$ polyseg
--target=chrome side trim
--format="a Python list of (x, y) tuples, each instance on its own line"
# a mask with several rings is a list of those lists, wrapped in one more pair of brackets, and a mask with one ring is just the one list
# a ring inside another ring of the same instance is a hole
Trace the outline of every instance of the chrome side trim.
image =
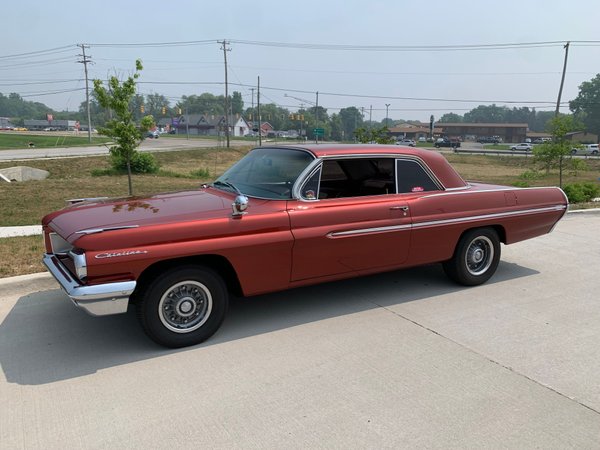
[(75, 232), (75, 234), (84, 234), (84, 235), (100, 233), (107, 231), (111, 231), (125, 229), (137, 228), (140, 226), (138, 225), (131, 225), (127, 226), (118, 226), (101, 228), (97, 228), (82, 230)]
[(411, 224), (407, 224), (383, 227), (366, 228), (328, 233), (326, 236), (330, 238), (359, 235), (371, 233), (381, 233), (418, 228), (451, 224), (471, 221), (476, 220), (491, 219), (542, 213), (546, 212), (566, 210), (568, 208), (564, 205), (554, 205), (556, 206), (548, 207), (500, 213), (489, 214), (474, 216), (468, 216), (450, 219), (422, 222), (418, 222)]
[(352, 230), (337, 232), (332, 232), (327, 234), (327, 238), (334, 238), (346, 236), (360, 235), (364, 234), (373, 233), (382, 233), (401, 230), (407, 230), (412, 228), (412, 224), (406, 224), (400, 225), (383, 227), (379, 227), (360, 229)]
[(488, 219), (511, 217), (512, 216), (519, 216), (531, 214), (535, 214), (553, 211), (567, 210), (565, 205), (556, 205), (556, 206), (532, 209), (489, 214), (474, 216), (468, 216), (450, 219), (422, 222), (413, 223), (412, 228), (418, 228), (450, 224), (468, 221)]
[(70, 274), (61, 262), (53, 254), (44, 254), (43, 262), (47, 268), (76, 306), (81, 308), (91, 315), (98, 316), (117, 314), (126, 312), (130, 295), (132, 294), (136, 286), (136, 281), (116, 282), (90, 286), (84, 286), (78, 283)]

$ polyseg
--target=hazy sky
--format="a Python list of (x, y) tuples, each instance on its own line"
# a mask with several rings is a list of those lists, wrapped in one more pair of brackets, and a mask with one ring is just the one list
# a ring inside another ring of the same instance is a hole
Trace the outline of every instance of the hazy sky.
[[(600, 73), (600, 4), (598, 0), (445, 1), (413, 2), (401, 1), (237, 1), (218, 2), (196, 1), (68, 1), (49, 2), (13, 1), (1, 14), (0, 93), (18, 92), (27, 99), (42, 102), (57, 110), (76, 110), (84, 99), (83, 65), (76, 62), (79, 49), (73, 45), (87, 42), (92, 62), (89, 77), (105, 79), (109, 74), (129, 75), (137, 57), (145, 63), (138, 90), (144, 94), (156, 92), (168, 96), (173, 106), (181, 95), (224, 92), (223, 52), (216, 40), (232, 40), (228, 54), (230, 91), (241, 91), (246, 106), (252, 105), (251, 87), (261, 78), (261, 103), (274, 103), (295, 111), (304, 100), (314, 103), (319, 90), (319, 104), (333, 113), (346, 106), (365, 107), (365, 118), (383, 119), (389, 103), (389, 118), (427, 120), (451, 111), (461, 114), (480, 104), (535, 107), (540, 110), (554, 110), (564, 58), (564, 41), (596, 41), (571, 44), (562, 101), (575, 99), (580, 84)], [(559, 43), (531, 48), (426, 50), (398, 51), (387, 46), (448, 46), (553, 42)], [(251, 41), (285, 44), (307, 44), (385, 47), (382, 51), (368, 51), (253, 45)], [(202, 44), (154, 47), (117, 45), (139, 44), (209, 40)], [(10, 58), (6, 56), (70, 46), (52, 53)], [(80, 90), (46, 95), (38, 94), (76, 89)]]

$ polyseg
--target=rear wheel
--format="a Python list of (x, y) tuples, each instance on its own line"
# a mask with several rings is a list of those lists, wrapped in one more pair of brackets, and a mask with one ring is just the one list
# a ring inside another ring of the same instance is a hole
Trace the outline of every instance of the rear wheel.
[(453, 258), (443, 263), (443, 267), (446, 274), (457, 283), (469, 286), (473, 286), (481, 284), (487, 281), (495, 272), (499, 263), (500, 255), (500, 244), (497, 232), (491, 228), (481, 228), (468, 231), (461, 237), (455, 250)]
[(226, 287), (220, 276), (209, 268), (201, 266), (185, 266), (169, 270), (150, 282), (142, 291), (137, 305), (137, 316), (146, 334), (157, 343), (172, 348), (183, 347), (197, 344), (207, 339), (215, 333), (220, 326), (226, 314), (228, 303), (228, 297)]

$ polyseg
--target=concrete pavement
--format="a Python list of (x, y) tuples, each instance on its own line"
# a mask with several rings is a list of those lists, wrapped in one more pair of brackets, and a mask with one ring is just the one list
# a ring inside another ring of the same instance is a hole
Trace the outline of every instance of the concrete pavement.
[(35, 275), (0, 281), (0, 440), (3, 448), (432, 448), (500, 448), (531, 449), (600, 448), (600, 310), (598, 306), (600, 242), (594, 234), (600, 227), (600, 214), (569, 214), (550, 235), (505, 247), (497, 274), (485, 285), (467, 289), (450, 283), (436, 265), (233, 301), (228, 316), (220, 331), (205, 344), (179, 351), (158, 348), (140, 332), (133, 313), (95, 319), (74, 308), (48, 275)]

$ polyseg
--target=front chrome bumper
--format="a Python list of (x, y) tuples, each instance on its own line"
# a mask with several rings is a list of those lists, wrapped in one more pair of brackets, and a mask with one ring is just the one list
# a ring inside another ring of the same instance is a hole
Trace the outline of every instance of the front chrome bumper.
[(136, 287), (136, 281), (119, 282), (88, 286), (81, 285), (71, 275), (62, 263), (53, 254), (44, 254), (43, 262), (47, 268), (76, 306), (81, 308), (91, 315), (98, 316), (117, 314), (126, 312), (130, 296)]

